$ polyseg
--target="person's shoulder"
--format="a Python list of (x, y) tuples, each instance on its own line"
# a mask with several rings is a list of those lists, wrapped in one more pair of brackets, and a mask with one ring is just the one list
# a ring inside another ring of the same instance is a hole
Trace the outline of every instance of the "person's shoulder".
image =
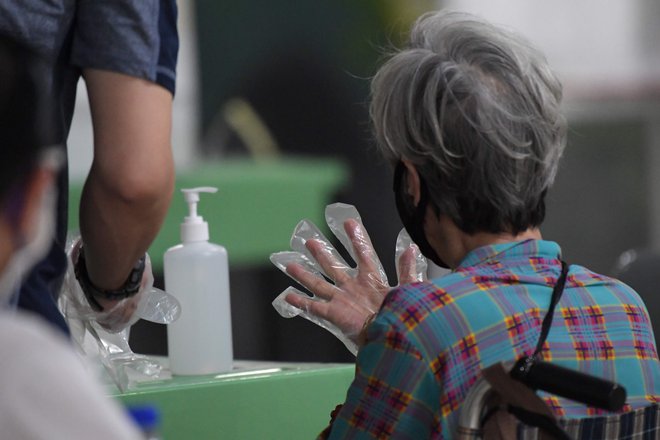
[(408, 310), (416, 306), (428, 296), (429, 292), (435, 290), (435, 286), (429, 281), (410, 283), (398, 286), (392, 289), (384, 299), (381, 309), (381, 313), (392, 313), (396, 314), (400, 311)]
[(455, 343), (457, 336), (451, 325), (455, 317), (462, 315), (456, 300), (454, 288), (461, 285), (461, 281), (464, 277), (460, 274), (450, 273), (441, 278), (402, 285), (389, 292), (378, 314), (368, 329), (367, 340), (379, 340), (383, 342), (383, 347), (408, 354), (419, 359), (435, 359)]
[(567, 281), (567, 287), (581, 288), (593, 296), (598, 303), (602, 305), (610, 303), (618, 303), (627, 304), (631, 306), (643, 306), (643, 302), (637, 292), (631, 287), (622, 281), (612, 277), (595, 272), (585, 267), (578, 265), (571, 265)]
[(28, 381), (39, 382), (47, 378), (55, 378), (58, 371), (69, 371), (71, 376), (64, 377), (60, 379), (66, 381), (80, 374), (86, 374), (85, 368), (70, 343), (51, 326), (41, 319), (28, 314), (17, 312), (13, 314), (5, 313), (0, 314), (0, 383)]
[(0, 315), (0, 351), (5, 352), (8, 350), (14, 351), (16, 355), (23, 355), (35, 351), (29, 347), (39, 346), (42, 349), (50, 351), (55, 350), (57, 351), (62, 350), (67, 351), (71, 350), (63, 336), (52, 330), (49, 325), (43, 322), (43, 320), (25, 313), (19, 312), (14, 313), (2, 312)]
[(445, 329), (450, 315), (455, 315), (459, 306), (456, 300), (468, 288), (464, 286), (465, 278), (462, 274), (450, 273), (440, 278), (402, 285), (390, 291), (385, 300), (377, 317), (377, 322), (397, 329), (413, 338), (412, 334), (421, 334), (434, 333), (439, 344), (440, 339), (444, 340)]
[(383, 305), (383, 309), (395, 310), (400, 309), (406, 309), (416, 305), (420, 305), (429, 307), (435, 310), (453, 302), (456, 297), (460, 296), (463, 291), (475, 289), (473, 284), (463, 273), (453, 272), (438, 278), (425, 281), (401, 285), (391, 290), (385, 299)]
[(48, 324), (35, 317), (18, 313), (13, 316), (3, 312), (0, 317), (0, 419), (4, 438), (38, 438), (67, 438), (71, 439), (94, 438), (99, 439), (138, 438), (138, 433), (116, 403), (107, 397), (103, 389), (88, 372), (71, 344)]
[(623, 282), (611, 276), (601, 274), (581, 265), (571, 264), (567, 280), (570, 284), (579, 287), (603, 287), (620, 290), (623, 292), (634, 292), (634, 289)]
[(176, 80), (176, 64), (179, 46), (177, 26), (177, 9), (175, 0), (151, 0), (132, 2), (82, 2), (76, 9), (76, 23), (69, 63), (84, 69), (95, 69), (115, 72), (142, 79), (161, 85), (173, 94)]

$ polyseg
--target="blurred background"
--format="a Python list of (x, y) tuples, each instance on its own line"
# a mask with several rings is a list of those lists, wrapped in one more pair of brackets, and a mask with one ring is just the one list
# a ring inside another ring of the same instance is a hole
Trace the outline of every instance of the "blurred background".
[[(565, 110), (569, 123), (569, 142), (554, 189), (550, 192), (543, 237), (560, 242), (566, 260), (605, 274), (618, 275), (641, 293), (652, 316), (660, 313), (660, 297), (655, 291), (660, 279), (660, 196), (660, 6), (660, 2), (648, 0), (611, 1), (593, 0), (532, 3), (521, 0), (363, 0), (358, 2), (345, 0), (246, 0), (239, 2), (212, 0), (179, 0), (180, 51), (174, 113), (173, 146), (177, 168), (177, 190), (191, 184), (220, 185), (219, 195), (203, 200), (199, 210), (210, 223), (212, 241), (227, 246), (230, 257), (235, 358), (298, 361), (352, 361), (352, 357), (334, 337), (302, 319), (284, 320), (269, 304), (291, 281), (268, 262), (269, 253), (287, 249), (290, 234), (299, 219), (307, 216), (323, 226), (323, 206), (336, 200), (356, 205), (390, 277), (394, 281), (394, 242), (400, 226), (391, 194), (391, 171), (373, 150), (368, 121), (369, 81), (388, 47), (401, 45), (413, 20), (425, 11), (441, 8), (469, 11), (518, 31), (545, 53), (565, 86)], [(70, 176), (74, 189), (86, 175), (92, 156), (91, 124), (85, 91), (81, 84), (69, 144)], [(178, 191), (173, 200), (172, 213), (151, 252), (158, 281), (162, 287), (161, 252), (179, 242), (178, 225), (182, 218), (183, 203)], [(137, 352), (165, 354), (166, 336), (163, 326), (141, 322), (133, 328), (131, 343)]]

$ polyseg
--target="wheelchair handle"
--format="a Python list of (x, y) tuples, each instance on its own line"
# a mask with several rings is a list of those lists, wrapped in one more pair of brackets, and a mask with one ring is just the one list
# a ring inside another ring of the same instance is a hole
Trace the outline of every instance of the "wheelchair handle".
[(626, 397), (626, 392), (625, 388), (614, 382), (606, 380), (587, 374), (543, 361), (536, 361), (530, 366), (524, 367), (522, 360), (515, 364), (510, 374), (516, 379), (533, 389), (540, 390), (594, 407), (610, 411), (619, 411), (625, 403)]

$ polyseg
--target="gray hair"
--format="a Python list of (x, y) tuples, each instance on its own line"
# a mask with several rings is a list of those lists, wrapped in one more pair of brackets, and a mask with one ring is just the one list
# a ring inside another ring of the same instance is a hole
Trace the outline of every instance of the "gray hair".
[(548, 66), (544, 56), (521, 37), (468, 14), (452, 12), (437, 12), (422, 15), (412, 28), (408, 46), (395, 54), (381, 67), (372, 81), (371, 117), (377, 143), (385, 158), (395, 162), (405, 158), (413, 163), (428, 187), (430, 200), (437, 213), (446, 213), (463, 231), (519, 232), (542, 223), (545, 213), (544, 196), (553, 182), (565, 144), (566, 124), (560, 112), (561, 84)]

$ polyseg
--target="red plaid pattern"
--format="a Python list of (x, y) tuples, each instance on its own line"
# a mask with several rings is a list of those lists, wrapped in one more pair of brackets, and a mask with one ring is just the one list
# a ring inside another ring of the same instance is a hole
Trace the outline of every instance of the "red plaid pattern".
[[(533, 351), (549, 302), (551, 291), (560, 272), (559, 247), (552, 242), (530, 241), (488, 246), (471, 251), (454, 272), (431, 283), (418, 283), (401, 286), (389, 294), (368, 330), (367, 343), (360, 350), (357, 360), (356, 377), (348, 393), (348, 398), (332, 426), (330, 439), (359, 438), (453, 438), (459, 412), (471, 387), (480, 376), (480, 370), (495, 362), (513, 360)], [(628, 391), (628, 410), (640, 408), (660, 399), (660, 366), (645, 308), (639, 298), (628, 286), (571, 264), (565, 291), (557, 308), (549, 336), (541, 351), (544, 360), (592, 374), (600, 374), (623, 385)], [(600, 415), (598, 411), (550, 395), (547, 400), (555, 414), (566, 419)]]

